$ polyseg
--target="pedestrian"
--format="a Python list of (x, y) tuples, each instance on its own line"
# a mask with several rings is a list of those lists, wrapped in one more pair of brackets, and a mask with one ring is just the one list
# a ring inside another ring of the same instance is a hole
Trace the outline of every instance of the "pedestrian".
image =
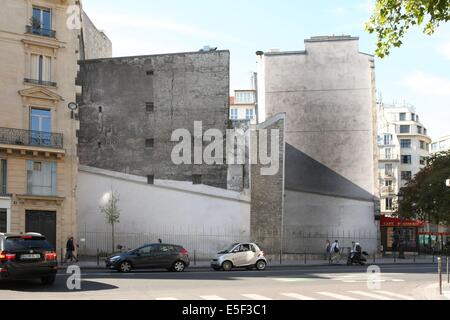
[(330, 257), (331, 247), (331, 242), (330, 240), (326, 240), (325, 251), (325, 259), (328, 261)]
[(76, 256), (74, 255), (75, 249), (74, 237), (70, 237), (67, 242), (66, 245), (66, 257), (65, 262), (68, 263), (66, 262), (70, 259), (71, 263), (74, 259), (77, 263), (78, 261), (78, 260)]
[(351, 259), (353, 259), (355, 254), (357, 250), (356, 249), (356, 245), (355, 241), (352, 241), (352, 245), (351, 249), (350, 254)]
[(340, 248), (339, 249), (339, 244), (338, 240), (334, 240), (336, 241), (331, 245), (330, 252), (331, 250), (330, 260), (330, 264), (332, 263), (339, 258)]
[(162, 239), (158, 239), (158, 241), (161, 245), (162, 243)]

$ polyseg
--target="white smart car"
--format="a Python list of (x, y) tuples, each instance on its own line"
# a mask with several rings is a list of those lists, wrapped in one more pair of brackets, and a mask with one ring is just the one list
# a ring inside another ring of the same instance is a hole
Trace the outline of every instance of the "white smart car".
[(220, 270), (229, 271), (234, 268), (240, 268), (255, 269), (262, 271), (266, 269), (267, 263), (264, 253), (257, 244), (253, 243), (235, 243), (224, 250), (220, 252), (215, 256), (211, 262), (211, 266), (214, 270), (218, 271)]

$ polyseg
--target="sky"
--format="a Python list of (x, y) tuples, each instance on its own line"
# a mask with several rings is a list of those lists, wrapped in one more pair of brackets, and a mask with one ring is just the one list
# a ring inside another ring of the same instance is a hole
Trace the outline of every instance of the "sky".
[[(83, 0), (84, 9), (98, 28), (106, 33), (113, 43), (113, 57), (126, 56), (197, 51), (206, 45), (231, 50), (231, 89), (248, 89), (251, 85), (250, 76), (256, 69), (255, 51), (261, 50), (280, 49), (284, 51), (304, 49), (304, 39), (320, 35), (350, 35), (360, 37), (360, 52), (374, 54), (376, 37), (365, 32), (364, 24), (370, 17), (375, 0), (231, 0), (227, 1), (207, 0)], [(376, 72), (377, 90), (386, 103), (406, 103), (414, 105), (430, 135), (434, 138), (450, 135), (450, 22), (441, 26), (432, 37), (423, 35), (419, 29), (412, 30), (406, 37), (402, 48), (393, 50), (390, 56), (384, 59), (376, 59)]]

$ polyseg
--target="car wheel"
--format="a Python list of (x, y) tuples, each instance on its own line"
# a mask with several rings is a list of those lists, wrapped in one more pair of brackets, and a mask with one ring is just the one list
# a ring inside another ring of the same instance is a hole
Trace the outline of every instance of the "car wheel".
[(232, 263), (229, 261), (225, 261), (222, 265), (222, 269), (225, 271), (230, 271), (233, 267)]
[(264, 271), (265, 270), (267, 265), (265, 261), (261, 260), (257, 262), (256, 266), (257, 270), (262, 271)]
[(126, 273), (127, 273), (131, 272), (132, 268), (132, 266), (130, 262), (126, 261), (122, 262), (119, 266), (119, 272)]
[(172, 266), (173, 271), (178, 272), (183, 272), (185, 269), (185, 263), (181, 261), (178, 261), (174, 263), (173, 268)]
[(47, 286), (48, 285), (53, 285), (55, 281), (56, 277), (57, 276), (49, 276), (41, 278), (41, 282), (42, 284)]

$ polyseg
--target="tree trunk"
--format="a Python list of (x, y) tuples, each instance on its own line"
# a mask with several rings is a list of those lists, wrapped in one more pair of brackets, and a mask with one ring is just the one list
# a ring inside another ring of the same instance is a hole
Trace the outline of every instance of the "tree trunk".
[(114, 223), (112, 223), (112, 254), (114, 254), (115, 250), (115, 234)]

